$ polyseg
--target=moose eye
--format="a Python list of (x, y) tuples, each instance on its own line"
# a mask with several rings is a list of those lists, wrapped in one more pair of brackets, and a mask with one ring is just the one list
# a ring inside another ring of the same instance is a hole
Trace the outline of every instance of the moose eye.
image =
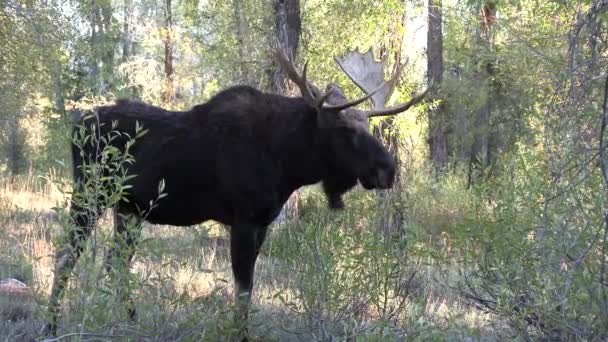
[(388, 169), (391, 165), (389, 161), (384, 159), (381, 159), (376, 162), (377, 165), (376, 166), (381, 169)]
[(360, 137), (360, 136), (359, 132), (355, 129), (351, 127), (343, 127), (339, 129), (338, 135), (348, 143), (354, 145), (355, 147), (359, 145)]
[(340, 127), (339, 132), (344, 135), (348, 135), (352, 136), (357, 135), (357, 130), (351, 127)]

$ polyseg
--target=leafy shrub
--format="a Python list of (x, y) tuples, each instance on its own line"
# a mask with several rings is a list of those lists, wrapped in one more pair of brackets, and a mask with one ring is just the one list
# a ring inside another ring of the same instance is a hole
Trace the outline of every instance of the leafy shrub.
[(306, 197), (301, 207), (299, 219), (280, 230), (273, 239), (268, 253), (283, 262), (279, 266), (288, 277), (285, 285), (275, 295), (301, 322), (305, 331), (317, 340), (326, 340), (338, 336), (349, 338), (356, 336), (398, 336), (404, 332), (400, 324), (406, 317), (406, 308), (412, 305), (413, 295), (420, 291), (419, 276), (423, 251), (406, 232), (385, 238), (376, 223), (380, 211), (376, 210), (377, 199), (370, 193), (356, 192), (348, 197), (349, 208), (339, 212), (326, 210), (325, 200), (316, 192)]
[(475, 213), (457, 231), (463, 265), (460, 286), (461, 292), (480, 306), (501, 316), (522, 338), (552, 340), (589, 340), (602, 339), (608, 337), (608, 313), (606, 306), (606, 287), (599, 282), (606, 277), (603, 266), (606, 262), (604, 232), (604, 216), (605, 198), (594, 195), (603, 191), (598, 171), (579, 179), (578, 186), (562, 188), (548, 179), (546, 165), (537, 161), (545, 159), (535, 151), (504, 157), (502, 175), (489, 182), (475, 187)]

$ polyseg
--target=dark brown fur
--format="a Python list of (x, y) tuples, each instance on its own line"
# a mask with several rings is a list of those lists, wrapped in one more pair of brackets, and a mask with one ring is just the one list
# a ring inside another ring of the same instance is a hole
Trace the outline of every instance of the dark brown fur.
[[(237, 295), (245, 294), (246, 302), (252, 289), (255, 261), (269, 224), (275, 219), (292, 192), (302, 186), (322, 182), (331, 207), (343, 207), (341, 196), (359, 182), (367, 189), (391, 187), (395, 171), (394, 160), (380, 142), (369, 133), (364, 124), (341, 113), (323, 111), (319, 112), (301, 99), (263, 93), (250, 87), (238, 86), (220, 92), (208, 102), (183, 112), (170, 111), (138, 102), (122, 100), (113, 105), (97, 108), (97, 116), (102, 124), (102, 134), (111, 127), (111, 121), (117, 121), (116, 130), (135, 136), (136, 121), (149, 131), (131, 147), (135, 162), (128, 171), (137, 176), (130, 181), (128, 201), (118, 205), (115, 212), (138, 218), (141, 210), (147, 211), (151, 200), (156, 199), (159, 182), (164, 178), (166, 195), (145, 219), (151, 223), (187, 226), (213, 219), (231, 226), (231, 254)], [(55, 332), (59, 299), (69, 272), (72, 268), (91, 229), (89, 215), (74, 205), (71, 212), (77, 228), (69, 234), (69, 246), (58, 253), (57, 271), (51, 298), (51, 331)], [(129, 262), (135, 251), (135, 237), (128, 237), (129, 248), (111, 251), (109, 255), (121, 255)], [(74, 180), (78, 184), (85, 180), (80, 168), (82, 157), (74, 146)], [(115, 140), (112, 145), (124, 150), (125, 140)], [(93, 156), (95, 146), (89, 146), (84, 156)], [(118, 218), (116, 232), (124, 231), (124, 226)]]

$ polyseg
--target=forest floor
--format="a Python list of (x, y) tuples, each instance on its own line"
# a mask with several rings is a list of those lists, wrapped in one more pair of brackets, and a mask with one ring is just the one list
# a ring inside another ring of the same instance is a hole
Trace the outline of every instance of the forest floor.
[[(135, 340), (140, 341), (223, 340), (237, 329), (231, 319), (232, 285), (228, 239), (225, 228), (217, 224), (209, 224), (186, 228), (144, 225), (143, 239), (133, 263), (134, 276), (132, 291), (139, 315), (137, 323), (130, 324), (115, 297), (106, 277), (100, 271), (107, 240), (112, 231), (111, 215), (106, 215), (99, 224), (88, 252), (79, 262), (63, 302), (63, 318), (59, 330), (66, 340)], [(341, 321), (343, 317), (353, 317), (334, 312), (329, 302), (319, 319), (319, 311), (306, 306), (297, 292), (307, 286), (306, 279), (295, 275), (272, 254), (275, 237), (286, 227), (274, 226), (257, 264), (253, 306), (250, 318), (250, 329), (255, 340), (268, 341), (352, 340), (360, 331), (360, 340), (447, 340), (488, 341), (499, 340), (505, 331), (504, 324), (494, 316), (473, 306), (444, 284), (437, 276), (438, 269), (429, 266), (409, 285), (417, 296), (425, 296), (423, 301), (410, 301), (395, 320), (403, 323), (395, 325), (380, 324), (374, 320), (376, 309), (361, 305), (361, 319), (354, 323)], [(18, 186), (3, 184), (0, 189), (0, 279), (15, 278), (28, 285), (32, 295), (20, 296), (0, 293), (0, 341), (31, 341), (40, 339), (40, 331), (45, 321), (45, 310), (53, 277), (55, 242), (62, 229), (52, 208), (61, 204), (64, 195), (49, 187), (36, 188), (31, 181)]]

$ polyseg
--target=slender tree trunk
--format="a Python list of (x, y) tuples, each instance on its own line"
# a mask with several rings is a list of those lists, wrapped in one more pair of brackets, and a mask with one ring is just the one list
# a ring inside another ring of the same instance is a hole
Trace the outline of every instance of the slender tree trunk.
[(380, 216), (378, 222), (378, 228), (382, 233), (385, 241), (387, 244), (395, 233), (399, 234), (403, 233), (402, 223), (404, 222), (405, 214), (401, 205), (399, 199), (402, 194), (401, 171), (401, 161), (399, 155), (399, 138), (397, 133), (396, 135), (395, 118), (394, 116), (385, 120), (373, 129), (373, 134), (381, 139), (388, 148), (390, 154), (395, 156), (396, 166), (396, 173), (393, 188), (387, 191), (377, 191), (378, 201), (378, 207), (380, 210)]
[[(471, 147), (471, 152), (469, 166), (468, 185), (470, 186), (479, 176), (483, 177), (483, 174), (490, 163), (491, 149), (490, 141), (494, 141), (494, 145), (498, 145), (500, 137), (498, 136), (499, 132), (492, 132), (491, 118), (492, 114), (493, 102), (496, 96), (491, 82), (496, 73), (496, 68), (493, 60), (480, 60), (486, 66), (479, 72), (478, 79), (478, 83), (485, 86), (485, 98), (484, 102), (478, 110), (475, 117), (473, 129), (473, 143)], [(481, 46), (489, 51), (493, 51), (493, 28), (496, 18), (496, 4), (492, 1), (486, 1), (482, 7), (480, 14), (482, 19), (478, 37)], [(490, 133), (494, 133), (492, 139)]]
[[(378, 227), (384, 238), (386, 244), (397, 234), (402, 234), (405, 215), (400, 199), (402, 194), (401, 171), (400, 144), (398, 129), (395, 124), (396, 120), (396, 116), (391, 116), (380, 122), (381, 123), (374, 128), (372, 133), (382, 141), (388, 147), (389, 153), (395, 157), (396, 167), (396, 173), (393, 188), (387, 191), (377, 191), (378, 203), (378, 207), (380, 210), (380, 215), (378, 219)], [(385, 100), (389, 100), (403, 71), (402, 56), (403, 43), (404, 37), (400, 34), (396, 34), (401, 30), (393, 30), (391, 39), (389, 45), (382, 45), (381, 50), (380, 57), (390, 51), (395, 51), (395, 63), (393, 66), (392, 77), (390, 81), (390, 90)], [(379, 109), (385, 107), (387, 103), (375, 103), (375, 107)], [(400, 22), (405, 23), (407, 19), (407, 11), (404, 12)]]
[(91, 50), (90, 65), (91, 72), (90, 79), (93, 88), (97, 93), (100, 89), (100, 83), (99, 56), (99, 46), (100, 34), (98, 30), (100, 29), (99, 22), (99, 18), (98, 7), (94, 7), (89, 16), (89, 23), (91, 28), (90, 37), (90, 42), (89, 42)]
[(131, 55), (132, 50), (131, 41), (131, 35), (130, 26), (132, 15), (133, 4), (133, 0), (124, 0), (124, 17), (122, 39), (122, 62), (126, 61)]
[(55, 71), (54, 89), (55, 91), (55, 108), (63, 117), (66, 112), (65, 104), (65, 100), (63, 88), (63, 83), (62, 83), (60, 67), (58, 66), (56, 68), (60, 70)]
[(173, 80), (173, 75), (174, 71), (173, 66), (173, 53), (172, 30), (172, 0), (164, 0), (165, 20), (165, 28), (164, 26), (162, 37), (164, 45), (164, 65), (165, 81), (163, 96), (163, 101), (167, 104), (173, 103), (175, 98), (175, 92)]
[(8, 168), (12, 176), (21, 174), (25, 171), (27, 164), (25, 154), (25, 133), (19, 122), (21, 115), (20, 111), (15, 114), (12, 114), (8, 119), (8, 142), (6, 151), (8, 159)]
[[(438, 85), (442, 82), (444, 66), (443, 67), (442, 24), (442, 0), (428, 0), (428, 23), (427, 46), (428, 65), (427, 69), (429, 82)], [(441, 105), (428, 113), (429, 131), (429, 148), (431, 161), (436, 170), (441, 171), (447, 167), (448, 159), (448, 145), (445, 115), (443, 105)], [(438, 94), (432, 94), (434, 97)]]
[(103, 74), (102, 72), (102, 91), (111, 91), (114, 85), (113, 75), (114, 77), (114, 48), (116, 42), (114, 38), (114, 29), (112, 25), (113, 15), (113, 10), (110, 3), (105, 3), (100, 6), (102, 31), (101, 42), (101, 57)]
[(240, 73), (239, 77), (241, 82), (244, 84), (251, 84), (251, 78), (248, 66), (247, 59), (246, 51), (247, 45), (247, 30), (246, 23), (245, 19), (243, 15), (242, 4), (243, 6), (242, 0), (233, 0), (233, 6), (236, 30), (236, 36), (237, 40), (239, 72)]
[[(476, 175), (482, 173), (488, 164), (489, 148), (489, 132), (491, 109), (490, 111), (491, 100), (487, 98), (482, 105), (477, 111), (473, 127), (473, 143), (471, 147), (471, 151), (469, 165), (469, 185), (475, 181)], [(483, 85), (485, 80), (482, 78), (479, 82)]]
[[(274, 34), (279, 43), (278, 48), (282, 49), (289, 58), (295, 60), (297, 53), (301, 31), (300, 4), (300, 0), (275, 0), (274, 5), (274, 13), (275, 19)], [(292, 94), (294, 90), (288, 86), (289, 84), (287, 77), (278, 65), (274, 64), (272, 69), (269, 70), (270, 84), (271, 91), (280, 94), (287, 95)], [(292, 195), (283, 208), (277, 220), (279, 224), (297, 216), (298, 208), (298, 199), (299, 195), (296, 190)]]
[(114, 62), (114, 45), (112, 21), (113, 11), (110, 3), (101, 3), (93, 2), (88, 16), (91, 29), (91, 34), (89, 43), (91, 48), (90, 68), (91, 70), (90, 77), (91, 87), (97, 94), (102, 94), (110, 90), (113, 84)]

